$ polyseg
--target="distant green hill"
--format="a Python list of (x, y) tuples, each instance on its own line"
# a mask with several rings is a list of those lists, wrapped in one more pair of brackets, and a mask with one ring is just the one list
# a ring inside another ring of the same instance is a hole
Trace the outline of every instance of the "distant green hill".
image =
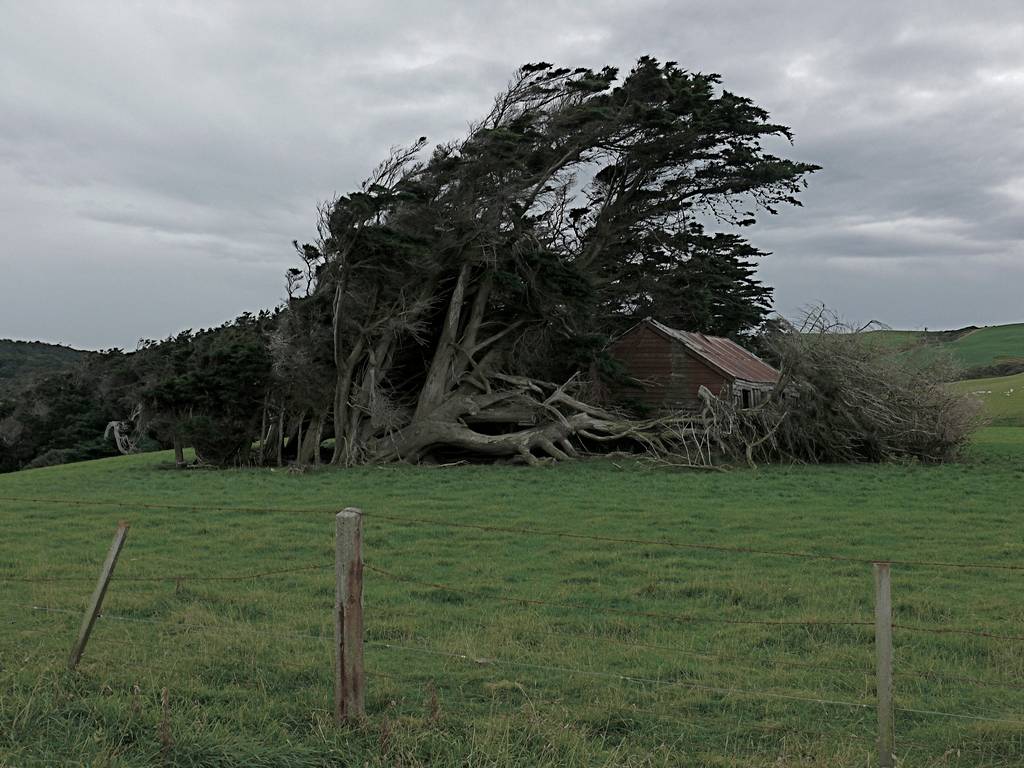
[(971, 327), (949, 331), (910, 331), (888, 330), (871, 332), (871, 337), (888, 346), (905, 349), (911, 354), (927, 354), (933, 351), (946, 351), (964, 366), (966, 377), (978, 378), (1012, 374), (1024, 371), (1024, 323), (1005, 325), (981, 327)]
[(66, 346), (50, 344), (35, 341), (31, 342), (0, 339), (0, 397), (12, 393), (23, 383), (35, 377), (68, 368), (95, 353), (75, 349)]
[(1006, 362), (1024, 362), (1024, 323), (980, 328), (961, 337), (949, 344), (951, 350), (967, 367), (977, 367), (995, 365)]

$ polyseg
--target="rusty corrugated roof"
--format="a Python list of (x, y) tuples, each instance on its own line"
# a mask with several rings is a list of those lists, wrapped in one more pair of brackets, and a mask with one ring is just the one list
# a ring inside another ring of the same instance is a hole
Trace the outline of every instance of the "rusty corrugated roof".
[(659, 333), (686, 346), (689, 350), (712, 366), (732, 378), (753, 383), (778, 383), (779, 372), (755, 355), (729, 339), (673, 329), (651, 318), (647, 318), (644, 322)]

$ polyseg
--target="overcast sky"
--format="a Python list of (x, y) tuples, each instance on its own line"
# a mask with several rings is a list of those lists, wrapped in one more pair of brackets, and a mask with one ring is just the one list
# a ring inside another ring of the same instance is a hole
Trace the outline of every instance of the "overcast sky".
[(1005, 2), (682, 2), (322, 2), (0, 2), (0, 337), (47, 340), (87, 348), (134, 347), (138, 339), (218, 324), (244, 311), (274, 306), (283, 298), (283, 272), (295, 262), (290, 242), (312, 238), (316, 202), (353, 189), (390, 146), (425, 135), (437, 143), (462, 134), (521, 63), (543, 60), (566, 66), (628, 66), (643, 53), (722, 76), (725, 87), (753, 99), (796, 132), (792, 157), (822, 165), (803, 196), (804, 206), (767, 219), (743, 233), (771, 253), (759, 272), (776, 290), (776, 308), (786, 315), (822, 300), (851, 320), (878, 319), (900, 328), (939, 328), (1024, 321), (1024, 4)]

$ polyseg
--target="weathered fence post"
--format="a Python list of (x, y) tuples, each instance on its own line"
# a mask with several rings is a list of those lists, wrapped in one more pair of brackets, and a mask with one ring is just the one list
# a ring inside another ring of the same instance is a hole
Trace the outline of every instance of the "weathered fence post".
[(70, 670), (75, 670), (81, 658), (96, 620), (101, 610), (104, 597), (128, 531), (129, 523), (125, 521), (120, 521), (111, 546), (104, 564), (96, 587), (84, 616), (77, 639), (74, 644), (69, 657), (68, 666)]
[(364, 717), (365, 673), (363, 663), (363, 627), (362, 578), (363, 566), (361, 553), (362, 531), (362, 512), (356, 508), (347, 508), (336, 515), (336, 583), (335, 620), (335, 720), (337, 724)]
[(875, 586), (875, 634), (879, 767), (884, 768), (893, 768), (894, 750), (894, 718), (892, 673), (893, 657), (892, 632), (892, 610), (890, 564), (886, 562), (875, 562), (874, 566)]

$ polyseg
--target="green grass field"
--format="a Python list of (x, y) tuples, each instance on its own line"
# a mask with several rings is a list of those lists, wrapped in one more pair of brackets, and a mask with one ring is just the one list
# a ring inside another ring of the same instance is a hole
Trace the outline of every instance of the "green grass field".
[(989, 365), (1006, 360), (1017, 360), (1024, 359), (1024, 323), (996, 326), (981, 328), (958, 339), (947, 346), (966, 367)]
[(953, 384), (959, 392), (977, 397), (982, 400), (986, 416), (993, 425), (1006, 426), (1024, 426), (1024, 373), (1011, 376), (968, 380)]
[(946, 332), (889, 330), (871, 332), (870, 337), (882, 344), (897, 349), (913, 349), (915, 354), (920, 354), (924, 351), (941, 350), (949, 352), (965, 369), (1024, 359), (1024, 323), (997, 326), (983, 327), (965, 334), (951, 341), (946, 339)]
[[(947, 465), (781, 467), (698, 474), (604, 460), (546, 468), (369, 468), (293, 475), (282, 471), (172, 471), (166, 454), (151, 454), (0, 475), (0, 497), (83, 501), (0, 501), (0, 766), (812, 766), (850, 768), (874, 765), (873, 578), (869, 560), (887, 558), (1024, 566), (1024, 428), (990, 428), (981, 433), (963, 463)], [(1024, 641), (922, 630), (981, 630), (1014, 638), (1024, 635), (1023, 571), (894, 565), (897, 731), (899, 766), (1020, 766), (1024, 756)], [(365, 557), (368, 568), (365, 591), (368, 686), (366, 723), (336, 729), (330, 724), (333, 512), (349, 504), (365, 508)], [(101, 618), (77, 673), (64, 671), (66, 656), (119, 517), (133, 525)], [(673, 543), (837, 554), (857, 561), (837, 561), (673, 547)], [(530, 529), (531, 533), (453, 527), (452, 523)], [(169, 717), (163, 718), (159, 696), (169, 689)], [(245, 574), (295, 568), (308, 569), (249, 578)]]

